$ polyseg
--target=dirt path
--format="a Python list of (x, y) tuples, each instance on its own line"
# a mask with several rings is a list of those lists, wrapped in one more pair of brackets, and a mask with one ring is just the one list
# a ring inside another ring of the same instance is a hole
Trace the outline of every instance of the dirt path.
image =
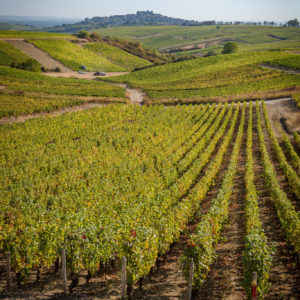
[(67, 72), (48, 72), (42, 73), (42, 74), (53, 77), (60, 77), (69, 78), (73, 77), (81, 79), (90, 79), (88, 80), (96, 79), (104, 77), (113, 77), (127, 74), (130, 72), (106, 72), (106, 75), (101, 77), (96, 76), (92, 75), (95, 73), (93, 72), (83, 72), (86, 74), (80, 74), (77, 72), (70, 70)]
[(247, 299), (245, 292), (242, 286), (243, 276), (242, 254), (244, 247), (244, 239), (245, 229), (244, 225), (245, 215), (244, 202), (245, 196), (244, 177), (246, 157), (245, 156), (245, 134), (244, 137), (239, 156), (239, 161), (238, 168), (234, 182), (234, 186), (229, 213), (229, 223), (224, 225), (224, 230), (221, 238), (225, 240), (216, 246), (216, 253), (218, 257), (216, 261), (212, 266), (207, 278), (204, 284), (195, 297), (196, 300), (205, 299), (236, 299), (238, 300)]
[[(300, 282), (299, 269), (297, 272), (296, 261), (293, 256), (288, 250), (287, 244), (285, 242), (285, 237), (280, 225), (275, 208), (271, 199), (269, 191), (265, 188), (264, 169), (261, 160), (261, 154), (260, 154), (257, 130), (256, 113), (253, 109), (254, 116), (253, 129), (253, 145), (258, 145), (253, 148), (255, 183), (258, 192), (259, 200), (259, 207), (260, 219), (262, 223), (264, 231), (268, 240), (269, 245), (276, 243), (276, 251), (273, 257), (272, 266), (270, 272), (270, 280), (271, 286), (270, 291), (266, 298), (267, 299), (297, 299), (297, 295), (300, 296)], [(273, 162), (276, 170), (278, 171), (278, 164)], [(282, 184), (284, 180), (281, 175), (278, 179), (279, 179)]]
[(73, 71), (71, 70), (58, 61), (52, 58), (50, 55), (34, 46), (32, 44), (28, 43), (23, 40), (5, 40), (9, 43), (18, 48), (23, 52), (29, 56), (37, 60), (40, 64), (48, 69), (54, 69), (58, 67), (60, 68), (62, 72), (69, 72)]
[(93, 108), (100, 107), (104, 106), (106, 104), (93, 102), (94, 103), (85, 103), (80, 105), (69, 107), (65, 107), (55, 111), (51, 112), (44, 112), (25, 115), (13, 117), (7, 117), (0, 119), (0, 124), (8, 124), (24, 122), (27, 120), (46, 116), (47, 117), (51, 117), (61, 115), (69, 112), (73, 112), (85, 110)]
[(259, 66), (265, 68), (275, 70), (284, 71), (289, 73), (290, 74), (295, 74), (300, 75), (300, 70), (296, 70), (284, 67), (279, 66), (275, 66), (266, 64), (259, 64)]
[(291, 135), (292, 133), (296, 131), (300, 132), (300, 109), (297, 104), (293, 99), (289, 98), (281, 99), (275, 100), (265, 101), (268, 114), (275, 134), (277, 138), (281, 139), (281, 134), (279, 128), (287, 133)]

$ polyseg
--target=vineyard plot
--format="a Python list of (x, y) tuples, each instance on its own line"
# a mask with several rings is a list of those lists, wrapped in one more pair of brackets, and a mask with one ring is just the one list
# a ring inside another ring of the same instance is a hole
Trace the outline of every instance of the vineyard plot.
[[(19, 289), (19, 294), (30, 284), (33, 298), (41, 293), (32, 275), (40, 271), (45, 281), (47, 269), (53, 270), (62, 248), (66, 249), (68, 270), (72, 275), (74, 284), (79, 278), (79, 286), (74, 288), (74, 295), (81, 296), (118, 297), (119, 258), (124, 255), (128, 261), (128, 283), (137, 298), (147, 295), (159, 299), (164, 288), (150, 292), (151, 285), (147, 280), (149, 272), (155, 280), (160, 273), (155, 267), (158, 259), (172, 260), (178, 271), (186, 243), (190, 250), (198, 245), (192, 245), (188, 235), (196, 233), (196, 229), (209, 212), (219, 222), (217, 211), (219, 193), (229, 193), (222, 181), (232, 177), (232, 194), (228, 196), (229, 223), (222, 225), (223, 221), (216, 227), (222, 234), (212, 245), (220, 255), (213, 266), (208, 266), (207, 278), (204, 284), (216, 299), (238, 295), (242, 298), (247, 297), (242, 283), (244, 279), (242, 256), (245, 243), (245, 211), (246, 131), (249, 115), (249, 105), (223, 105), (208, 104), (199, 106), (178, 106), (166, 108), (162, 106), (145, 107), (127, 106), (110, 106), (78, 113), (68, 114), (50, 119), (37, 119), (21, 124), (1, 126), (0, 167), (1, 171), (0, 252), (11, 251), (14, 288), (18, 282), (25, 285)], [(274, 206), (273, 202), (259, 202), (259, 215), (270, 246), (275, 237), (268, 226), (267, 210), (277, 222), (275, 233), (280, 232), (280, 248), (288, 257), (290, 276), (283, 291), (276, 290), (277, 295), (298, 295), (300, 282), (295, 260), (290, 253), (289, 241), (295, 241), (295, 233), (289, 233), (278, 220), (276, 209), (269, 210), (269, 205)], [(260, 173), (264, 172), (259, 147), (256, 122), (257, 117), (254, 112), (253, 138), (254, 170), (260, 165)], [(97, 275), (98, 271), (102, 272), (101, 280), (92, 277), (93, 294), (87, 294), (88, 287), (83, 288), (83, 276)], [(263, 180), (255, 175), (254, 181), (259, 198), (265, 189)], [(275, 269), (271, 266), (270, 281), (272, 285), (278, 283), (274, 278), (274, 270), (287, 274), (284, 268)], [(5, 293), (5, 278), (1, 276), (1, 292)], [(185, 290), (184, 286), (178, 286), (178, 298)], [(220, 289), (210, 289), (217, 279)], [(172, 288), (175, 275), (167, 281)], [(142, 290), (137, 292), (137, 286), (144, 282)], [(279, 255), (275, 253), (274, 262), (278, 261)], [(196, 299), (202, 297), (200, 288)], [(212, 226), (209, 232), (216, 233)], [(61, 285), (55, 289), (61, 291)], [(48, 290), (47, 295), (54, 296)]]

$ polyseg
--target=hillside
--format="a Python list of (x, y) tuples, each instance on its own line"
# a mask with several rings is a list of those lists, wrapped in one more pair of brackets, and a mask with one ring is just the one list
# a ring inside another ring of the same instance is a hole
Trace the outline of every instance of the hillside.
[(289, 67), (294, 66), (298, 70), (300, 61), (300, 55), (277, 51), (263, 52), (241, 53), (202, 58), (159, 66), (146, 69), (110, 79), (115, 82), (129, 83), (131, 86), (142, 88), (151, 99), (162, 100), (165, 102), (184, 101), (188, 102), (207, 101), (222, 99), (234, 100), (268, 98), (291, 95), (293, 89), (300, 86), (300, 76), (295, 74), (288, 74), (283, 71), (278, 71), (260, 67), (259, 65), (265, 63), (279, 65)]
[(21, 51), (5, 41), (1, 41), (0, 39), (0, 65), (10, 66), (13, 63), (20, 63), (24, 62), (30, 58), (30, 57)]
[(218, 26), (212, 25), (210, 26), (134, 26), (107, 28), (100, 28), (96, 31), (103, 36), (119, 37), (131, 41), (140, 42), (147, 46), (150, 46), (166, 52), (186, 51), (187, 54), (195, 52), (206, 52), (212, 50), (220, 52), (225, 41), (232, 40), (238, 42), (241, 51), (263, 50), (283, 48), (300, 48), (300, 28), (276, 27), (267, 26), (227, 25), (222, 25)]
[(31, 26), (19, 24), (15, 24), (3, 22), (0, 22), (0, 30), (30, 30), (34, 28)]
[(177, 18), (168, 17), (163, 15), (154, 13), (151, 11), (139, 11), (135, 14), (117, 15), (106, 17), (100, 17), (96, 16), (90, 19), (86, 18), (84, 21), (78, 22), (74, 24), (61, 26), (51, 27), (43, 29), (43, 30), (51, 32), (61, 32), (74, 33), (80, 30), (91, 30), (103, 27), (130, 26), (140, 26), (163, 25), (191, 25), (198, 24), (198, 22), (194, 21)]
[(103, 43), (90, 43), (85, 45), (85, 48), (92, 51), (98, 55), (105, 58), (111, 62), (119, 66), (125, 70), (131, 71), (132, 70), (136, 68), (142, 68), (140, 67), (150, 66), (151, 64), (150, 62), (137, 56), (131, 54), (116, 47)]
[(85, 65), (88, 71), (95, 71), (99, 70), (104, 71), (126, 71), (123, 67), (115, 64), (103, 56), (98, 55), (88, 49), (86, 49), (74, 43), (64, 40), (43, 40), (31, 39), (27, 41), (49, 54), (54, 58), (62, 63), (66, 66), (74, 70), (79, 70), (80, 66)]

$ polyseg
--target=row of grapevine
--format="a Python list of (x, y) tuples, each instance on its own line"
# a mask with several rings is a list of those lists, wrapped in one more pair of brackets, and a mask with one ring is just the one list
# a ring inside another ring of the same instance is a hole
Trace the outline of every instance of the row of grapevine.
[[(258, 101), (256, 106), (257, 116), (257, 127), (259, 139), (259, 142), (266, 181), (267, 186), (270, 191), (272, 200), (276, 208), (279, 220), (285, 232), (287, 239), (294, 248), (296, 252), (300, 252), (300, 220), (295, 208), (291, 203), (286, 194), (281, 188), (279, 184), (272, 164), (269, 157), (266, 147), (263, 133), (259, 106)], [(273, 146), (277, 144), (273, 141)], [(265, 111), (265, 116), (267, 116)], [(268, 119), (266, 117), (266, 122)], [(282, 157), (278, 155), (278, 157)]]
[(258, 284), (257, 289), (259, 299), (263, 299), (268, 291), (270, 285), (268, 281), (270, 269), (272, 261), (272, 248), (268, 247), (267, 239), (264, 233), (259, 215), (258, 198), (257, 191), (254, 183), (253, 158), (252, 150), (253, 144), (252, 136), (253, 124), (253, 109), (252, 102), (250, 102), (249, 111), (249, 118), (247, 132), (247, 142), (246, 155), (247, 159), (245, 177), (244, 177), (246, 189), (246, 203), (245, 208), (246, 214), (246, 226), (245, 247), (243, 255), (243, 259), (245, 278), (245, 285), (248, 295), (251, 296), (251, 290), (252, 276), (253, 272), (257, 273)]
[(279, 162), (282, 169), (288, 180), (290, 186), (297, 197), (299, 201), (300, 199), (300, 179), (297, 175), (296, 173), (287, 161), (285, 156), (275, 136), (270, 123), (267, 113), (264, 101), (263, 104), (263, 111), (265, 119), (267, 130), (272, 143), (273, 148), (276, 154), (276, 156)]
[(300, 137), (296, 131), (294, 134), (294, 140), (298, 147), (299, 150), (300, 148)]
[(213, 104), (207, 114), (203, 117), (200, 123), (200, 127), (198, 131), (185, 143), (173, 153), (162, 162), (162, 166), (166, 171), (168, 173), (164, 174), (165, 179), (170, 177), (170, 169), (173, 165), (177, 163), (185, 157), (186, 153), (193, 150), (193, 146), (198, 144), (203, 135), (209, 127), (212, 124), (219, 112), (221, 105), (216, 106), (215, 108)]
[(298, 175), (300, 175), (300, 159), (291, 142), (289, 138), (286, 134), (283, 133), (282, 136), (284, 143), (288, 152), (288, 154), (291, 160), (291, 163), (293, 167), (297, 174)]
[[(238, 160), (238, 156), (243, 136), (244, 123), (245, 117), (245, 104), (244, 104), (240, 123), (230, 162), (224, 177), (222, 185), (216, 198), (212, 200), (212, 204), (208, 212), (202, 218), (195, 231), (191, 236), (188, 246), (185, 250), (182, 260), (183, 266), (183, 271), (186, 276), (188, 274), (190, 258), (193, 257), (195, 264), (195, 269), (193, 285), (196, 288), (200, 287), (205, 279), (210, 266), (215, 258), (215, 252), (214, 247), (218, 240), (224, 223), (228, 216), (228, 208), (234, 182), (233, 180), (235, 176)], [(227, 148), (220, 148), (219, 152), (221, 155), (222, 151), (227, 151)], [(231, 138), (230, 134), (228, 137)], [(233, 131), (231, 133), (232, 136)]]

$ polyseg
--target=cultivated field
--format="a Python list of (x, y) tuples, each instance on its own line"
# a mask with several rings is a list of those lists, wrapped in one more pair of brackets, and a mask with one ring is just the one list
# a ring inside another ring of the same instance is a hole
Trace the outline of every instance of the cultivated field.
[(260, 64), (272, 64), (298, 68), (300, 61), (300, 55), (281, 51), (269, 51), (267, 52), (254, 52), (250, 55), (246, 53), (241, 53), (202, 58), (154, 67), (142, 70), (118, 77), (115, 77), (109, 80), (116, 82), (128, 83), (132, 86), (141, 88), (145, 91), (149, 98), (148, 103), (193, 103), (209, 101), (228, 100), (234, 100), (270, 98), (289, 96), (294, 93), (300, 83), (300, 76), (296, 74), (288, 74), (285, 72), (261, 67)]
[[(259, 295), (272, 299), (277, 295), (284, 295), (291, 299), (299, 293), (299, 271), (294, 254), (299, 253), (299, 201), (300, 193), (299, 166), (290, 155), (299, 148), (292, 144), (280, 146), (272, 132), (264, 106), (236, 105), (207, 104), (198, 106), (179, 106), (166, 109), (162, 106), (113, 106), (47, 119), (38, 119), (14, 126), (2, 125), (1, 172), (1, 232), (0, 245), (3, 253), (10, 250), (12, 267), (16, 275), (13, 285), (33, 280), (33, 270), (48, 281), (47, 269), (52, 270), (64, 247), (67, 253), (67, 267), (71, 275), (75, 296), (88, 291), (77, 286), (79, 278), (88, 271), (87, 281), (91, 280), (96, 271), (118, 273), (116, 265), (112, 270), (108, 263), (126, 255), (129, 287), (145, 278), (145, 287), (149, 286), (148, 275), (151, 269), (154, 280), (160, 271), (153, 269), (158, 258), (168, 262), (171, 246), (183, 242), (185, 246), (177, 251), (177, 270), (181, 259), (184, 275), (189, 267), (189, 260), (193, 256), (195, 264), (194, 284), (196, 300), (211, 292), (217, 299), (220, 292), (225, 297), (245, 298), (250, 289), (252, 270), (258, 273)], [(100, 297), (109, 298), (110, 292), (114, 293), (118, 280), (113, 275), (112, 291), (99, 289), (84, 296), (92, 296), (96, 292)], [(142, 295), (163, 296), (167, 286), (162, 285), (158, 290), (143, 290)], [(39, 295), (39, 284), (32, 282), (32, 295)], [(26, 295), (27, 291), (20, 287), (14, 296)], [(175, 292), (185, 292), (185, 288), (177, 289), (174, 282)], [(134, 289), (133, 293), (137, 298), (142, 292)], [(215, 252), (219, 255), (217, 262)]]
[[(40, 33), (0, 31), (0, 36), (24, 39), (46, 52), (56, 61), (76, 70), (83, 64), (90, 70), (115, 70), (130, 71), (141, 66), (145, 69), (110, 78), (93, 76), (91, 72), (82, 75), (86, 79), (66, 78), (76, 72), (51, 72), (51, 76), (21, 69), (29, 58), (8, 43), (0, 41), (0, 292), (0, 298), (19, 299), (121, 299), (121, 260), (124, 256), (127, 261), (125, 285), (127, 289), (126, 299), (186, 299), (189, 277), (193, 278), (192, 299), (250, 299), (253, 272), (257, 273), (257, 292), (260, 299), (296, 299), (300, 294), (300, 222), (299, 218), (300, 184), (300, 107), (300, 54), (296, 51), (255, 51), (199, 58), (156, 66), (124, 51), (102, 43), (71, 43), (65, 36)], [(229, 36), (245, 46), (263, 48), (268, 44), (285, 43), (287, 49), (293, 43), (297, 43), (298, 29), (246, 26), (158, 27), (130, 27), (137, 35), (132, 40), (155, 40), (160, 47), (174, 47), (174, 36), (182, 44), (200, 39), (221, 39), (210, 47), (219, 47)], [(67, 280), (64, 287), (60, 274), (66, 268)], [(106, 28), (102, 32), (118, 32), (119, 28)], [(190, 273), (192, 258), (194, 265), (193, 277)], [(128, 34), (129, 28), (122, 28), (121, 32)]]
[(104, 71), (125, 71), (127, 70), (115, 64), (103, 56), (100, 56), (89, 50), (69, 41), (63, 40), (42, 40), (32, 39), (27, 41), (51, 55), (54, 58), (61, 62), (66, 66), (70, 68), (75, 70), (79, 70), (81, 65), (86, 66), (87, 70), (91, 71), (95, 71), (99, 70)]
[[(225, 42), (229, 40), (233, 40), (239, 43), (241, 51), (247, 51), (264, 50), (286, 48), (300, 48), (299, 28), (270, 27), (264, 26), (221, 25), (219, 28), (214, 25), (210, 26), (138, 26), (103, 28), (97, 30), (101, 35), (105, 36), (120, 37), (128, 40), (141, 42), (147, 46), (157, 48), (163, 50), (177, 49), (184, 50), (188, 50), (194, 47), (199, 48), (194, 51), (206, 53), (212, 50), (220, 53)], [(190, 52), (186, 52), (188, 55)]]

